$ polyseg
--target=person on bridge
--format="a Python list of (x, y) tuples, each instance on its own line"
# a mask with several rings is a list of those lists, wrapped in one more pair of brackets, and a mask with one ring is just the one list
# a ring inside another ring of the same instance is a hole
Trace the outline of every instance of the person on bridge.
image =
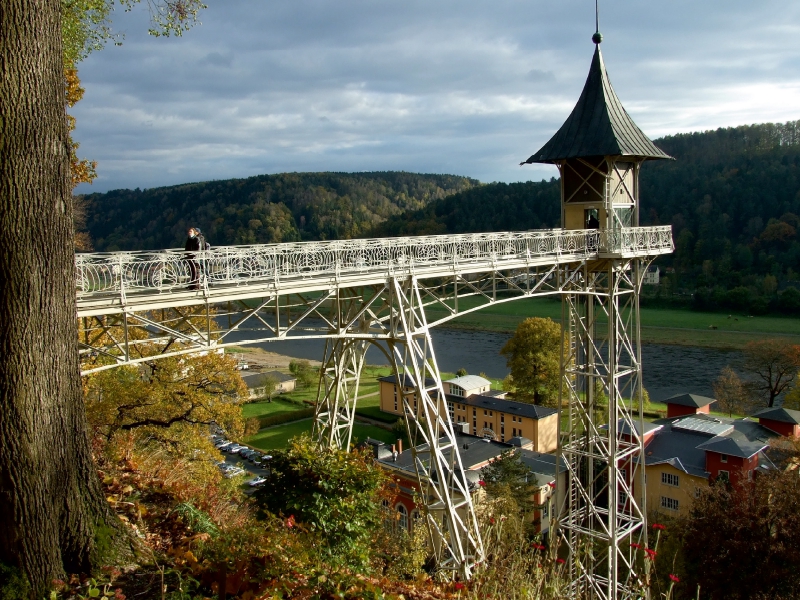
[(198, 252), (202, 250), (202, 242), (198, 235), (195, 228), (188, 229), (188, 235), (185, 246), (186, 255), (185, 259), (187, 262), (190, 274), (189, 289), (195, 290), (199, 290), (199, 277), (200, 271), (197, 255), (192, 252)]

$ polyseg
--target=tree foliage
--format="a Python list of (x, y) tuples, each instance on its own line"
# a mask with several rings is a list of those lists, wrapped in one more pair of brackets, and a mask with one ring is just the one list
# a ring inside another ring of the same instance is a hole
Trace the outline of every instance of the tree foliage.
[(352, 452), (320, 447), (305, 435), (290, 441), (288, 449), (273, 452), (267, 483), (257, 491), (256, 499), (260, 506), (270, 513), (293, 519), (320, 535), (330, 559), (353, 565), (369, 565), (370, 540), (382, 522), (381, 501), (386, 475), (374, 462), (370, 453)]
[(297, 379), (297, 386), (303, 388), (308, 388), (313, 386), (317, 380), (317, 373), (311, 366), (308, 360), (291, 360), (289, 366), (289, 370)]
[(240, 405), (247, 396), (247, 390), (236, 368), (235, 361), (227, 356), (209, 352), (206, 356), (191, 356), (162, 358), (142, 366), (120, 367), (87, 376), (86, 401), (88, 419), (95, 433), (109, 440), (118, 433), (147, 427), (148, 435), (169, 440), (169, 429), (174, 425), (209, 425), (215, 422), (234, 436), (244, 431)]
[(534, 477), (529, 468), (524, 464), (518, 451), (514, 450), (508, 450), (488, 463), (480, 471), (482, 480), (485, 484), (485, 491), (491, 496), (497, 498), (505, 496), (512, 498), (523, 515), (528, 515), (535, 505), (534, 496), (538, 488)]
[(500, 353), (506, 357), (516, 400), (554, 407), (558, 401), (562, 344), (561, 327), (549, 318), (532, 317), (526, 319), (519, 324), (514, 335), (503, 347)]
[(722, 412), (727, 412), (730, 418), (733, 414), (746, 414), (752, 406), (752, 394), (746, 382), (742, 380), (734, 370), (727, 365), (713, 384), (714, 396)]
[[(745, 480), (737, 487), (718, 483), (702, 491), (686, 517), (676, 521), (670, 528), (671, 535), (678, 536), (678, 562), (684, 571), (678, 597), (694, 598), (697, 584), (702, 591), (702, 597), (718, 600), (795, 598), (800, 581), (800, 536), (800, 512), (796, 509), (800, 494), (800, 479), (795, 471), (774, 471), (759, 475), (754, 482)], [(664, 556), (664, 561), (673, 561), (673, 556)], [(741, 567), (746, 556), (746, 568)]]
[(372, 173), (292, 173), (189, 184), (145, 190), (116, 190), (103, 194), (87, 195), (88, 213), (88, 228), (98, 250), (133, 250), (174, 247), (183, 243), (187, 226), (199, 226), (213, 245), (254, 244), (319, 239), (346, 239), (365, 235), (389, 216), (420, 207), (453, 193), (477, 185), (477, 181), (462, 177), (443, 175), (421, 175), (399, 172), (376, 172)]
[(751, 387), (768, 407), (772, 407), (777, 397), (790, 388), (800, 367), (800, 347), (780, 338), (769, 338), (750, 342), (744, 347), (744, 359), (743, 368), (751, 377)]

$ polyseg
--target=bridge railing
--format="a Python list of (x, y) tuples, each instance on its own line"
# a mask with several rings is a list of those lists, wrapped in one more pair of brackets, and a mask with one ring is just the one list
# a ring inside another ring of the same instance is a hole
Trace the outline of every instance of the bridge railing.
[(384, 272), (388, 275), (403, 272), (412, 273), (424, 267), (451, 265), (457, 268), (475, 264), (494, 264), (503, 262), (557, 260), (564, 255), (586, 257), (600, 253), (662, 253), (673, 249), (671, 226), (629, 228), (617, 231), (593, 230), (537, 230), (533, 231), (327, 241), (220, 247), (200, 252), (173, 250), (76, 254), (77, 281), (76, 290), (79, 299), (97, 295), (144, 292), (163, 293), (187, 288), (193, 270), (200, 274), (204, 284), (233, 285), (238, 286), (256, 283), (276, 283), (286, 278), (334, 277), (364, 273)]

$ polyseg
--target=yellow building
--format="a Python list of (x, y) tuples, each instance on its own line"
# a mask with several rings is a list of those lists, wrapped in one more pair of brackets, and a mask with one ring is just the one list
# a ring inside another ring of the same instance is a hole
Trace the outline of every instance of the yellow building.
[[(506, 400), (504, 392), (491, 390), (491, 383), (483, 377), (468, 375), (443, 382), (446, 404), (451, 420), (460, 431), (506, 443), (514, 438), (522, 438), (518, 446), (544, 453), (556, 451), (558, 428), (557, 409)], [(406, 397), (410, 410), (419, 411), (418, 399), (409, 381), (399, 387), (394, 376), (380, 378), (380, 406), (382, 411), (403, 416), (403, 397)]]

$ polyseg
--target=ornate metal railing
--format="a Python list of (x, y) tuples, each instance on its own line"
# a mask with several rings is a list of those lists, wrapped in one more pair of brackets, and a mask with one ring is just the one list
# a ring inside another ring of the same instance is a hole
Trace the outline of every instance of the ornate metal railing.
[(607, 254), (639, 254), (643, 256), (673, 251), (673, 244), (670, 226), (628, 228), (621, 230), (537, 230), (533, 231), (347, 240), (222, 247), (195, 253), (173, 250), (101, 253), (78, 253), (76, 257), (78, 299), (99, 295), (143, 292), (164, 293), (186, 288), (194, 268), (204, 285), (239, 286), (262, 283), (277, 285), (283, 279), (355, 276), (372, 273), (415, 273), (435, 266), (467, 269), (472, 265), (495, 265), (502, 269), (502, 263), (526, 261), (542, 261)]

